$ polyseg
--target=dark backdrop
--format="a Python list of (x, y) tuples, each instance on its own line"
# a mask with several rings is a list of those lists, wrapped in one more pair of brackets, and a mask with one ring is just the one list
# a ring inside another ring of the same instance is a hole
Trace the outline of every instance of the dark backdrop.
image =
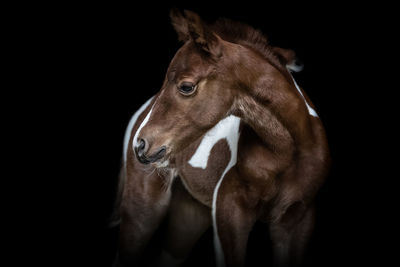
[[(41, 99), (36, 106), (45, 121), (41, 140), (47, 144), (41, 175), (50, 177), (40, 185), (35, 197), (40, 200), (32, 209), (28, 208), (28, 216), (36, 222), (28, 231), (34, 238), (27, 238), (32, 256), (52, 266), (111, 266), (116, 250), (117, 229), (107, 229), (107, 219), (111, 212), (120, 162), (124, 130), (132, 114), (151, 96), (160, 89), (169, 62), (180, 45), (169, 22), (168, 11), (173, 6), (192, 10), (200, 14), (204, 20), (211, 22), (220, 17), (226, 17), (243, 22), (262, 30), (268, 37), (272, 45), (293, 49), (304, 63), (304, 70), (294, 76), (311, 98), (327, 130), (333, 161), (331, 174), (317, 197), (317, 222), (307, 260), (309, 266), (341, 266), (348, 263), (357, 265), (376, 260), (375, 247), (374, 215), (369, 216), (371, 211), (379, 212), (379, 208), (371, 199), (366, 187), (370, 182), (372, 171), (361, 172), (369, 162), (362, 161), (364, 135), (357, 130), (367, 123), (358, 106), (360, 92), (367, 93), (369, 89), (354, 82), (354, 76), (360, 75), (358, 58), (364, 55), (360, 48), (367, 26), (359, 15), (364, 6), (353, 8), (326, 3), (309, 6), (284, 2), (277, 4), (261, 1), (257, 4), (244, 3), (225, 6), (205, 3), (199, 4), (87, 4), (35, 6), (35, 12), (23, 27), (23, 41), (28, 43), (26, 55), (36, 89), (31, 94)], [(269, 262), (270, 255), (267, 232), (258, 224), (250, 239), (251, 254), (249, 258), (254, 266), (264, 266), (261, 261)], [(187, 266), (213, 264), (211, 232), (209, 231), (194, 250)], [(36, 240), (44, 240), (44, 246), (36, 244)], [(36, 130), (35, 122), (30, 129)]]

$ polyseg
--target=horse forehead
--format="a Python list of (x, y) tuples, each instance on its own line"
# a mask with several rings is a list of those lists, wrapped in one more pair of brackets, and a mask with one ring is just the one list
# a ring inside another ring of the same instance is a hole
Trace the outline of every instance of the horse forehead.
[(220, 121), (211, 129), (204, 135), (200, 143), (195, 152), (192, 156), (188, 162), (191, 166), (199, 168), (206, 169), (211, 150), (220, 139), (226, 139), (231, 150), (231, 153), (235, 153), (232, 148), (238, 141), (238, 136), (240, 122), (240, 118), (233, 115), (230, 115)]
[(186, 71), (192, 71), (201, 67), (204, 65), (204, 61), (202, 57), (196, 48), (186, 44), (178, 50), (171, 62), (170, 69), (176, 72)]

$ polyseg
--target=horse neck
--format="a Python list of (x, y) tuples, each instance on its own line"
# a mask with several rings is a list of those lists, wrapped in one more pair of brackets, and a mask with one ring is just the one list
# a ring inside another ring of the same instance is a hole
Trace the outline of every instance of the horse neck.
[(278, 152), (287, 152), (293, 150), (295, 146), (297, 150), (304, 148), (305, 149), (312, 147), (313, 139), (310, 116), (304, 101), (297, 92), (290, 73), (279, 70), (264, 60), (255, 65), (253, 59), (250, 64), (245, 64), (248, 62), (242, 62), (241, 66), (246, 69), (241, 73), (240, 71), (236, 72), (238, 76), (239, 82), (241, 88), (234, 104), (234, 114), (236, 114), (249, 124), (262, 140)]

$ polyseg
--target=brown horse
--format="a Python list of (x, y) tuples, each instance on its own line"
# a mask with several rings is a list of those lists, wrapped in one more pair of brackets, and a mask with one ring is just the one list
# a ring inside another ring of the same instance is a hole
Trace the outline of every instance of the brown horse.
[[(316, 192), (322, 183), (329, 167), (329, 151), (323, 127), (309, 99), (296, 83), (287, 68), (293, 61), (294, 55), (290, 51), (268, 46), (264, 36), (250, 27), (226, 20), (221, 20), (212, 25), (206, 25), (197, 14), (185, 10), (185, 16), (173, 10), (171, 17), (173, 25), (180, 39), (184, 44), (175, 55), (168, 69), (164, 83), (159, 93), (145, 104), (134, 116), (128, 128), (125, 143), (124, 165), (122, 169), (120, 183), (122, 193), (119, 262), (121, 267), (136, 262), (164, 215), (169, 211), (167, 233), (161, 264), (179, 264), (204, 231), (212, 224), (214, 229), (214, 241), (218, 266), (244, 266), (247, 236), (257, 220), (268, 221), (270, 230), (276, 264), (281, 266), (300, 262), (313, 226), (313, 203)], [(180, 178), (186, 190), (178, 186), (171, 191), (172, 182), (176, 176)]]

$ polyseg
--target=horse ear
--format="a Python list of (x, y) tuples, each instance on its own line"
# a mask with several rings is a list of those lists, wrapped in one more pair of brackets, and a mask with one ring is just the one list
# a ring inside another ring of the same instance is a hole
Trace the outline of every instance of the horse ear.
[(199, 48), (208, 53), (214, 57), (220, 57), (222, 54), (222, 50), (221, 39), (213, 32), (207, 26), (196, 13), (186, 10), (184, 12), (186, 19), (187, 23), (187, 27), (190, 37)]
[(186, 19), (178, 9), (174, 8), (170, 10), (170, 14), (171, 23), (177, 34), (180, 41), (185, 42), (190, 38), (188, 27), (188, 23), (187, 23)]

